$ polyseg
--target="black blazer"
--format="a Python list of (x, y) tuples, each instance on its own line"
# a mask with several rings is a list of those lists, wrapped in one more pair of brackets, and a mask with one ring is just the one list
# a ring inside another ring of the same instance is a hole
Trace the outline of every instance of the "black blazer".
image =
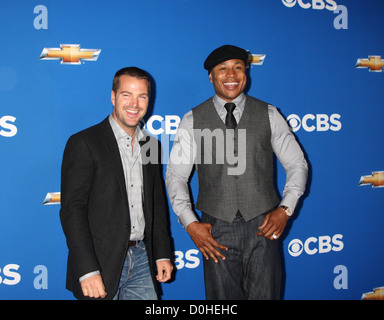
[[(70, 137), (64, 151), (61, 173), (61, 202), (60, 219), (66, 238), (69, 251), (68, 258), (66, 287), (79, 299), (85, 298), (82, 293), (79, 281), (79, 277), (96, 270), (100, 270), (106, 289), (107, 295), (106, 299), (112, 299), (116, 293), (124, 260), (127, 252), (131, 226), (128, 201), (122, 164), (117, 142), (107, 118), (99, 124), (78, 133)], [(145, 242), (152, 276), (155, 287), (158, 293), (155, 264), (155, 260), (165, 258), (172, 259), (173, 248), (169, 230), (169, 217), (160, 165), (161, 149), (155, 150), (161, 144), (155, 139), (147, 135), (146, 143), (151, 140), (151, 147), (146, 152), (158, 152), (157, 160), (143, 165), (145, 233)]]

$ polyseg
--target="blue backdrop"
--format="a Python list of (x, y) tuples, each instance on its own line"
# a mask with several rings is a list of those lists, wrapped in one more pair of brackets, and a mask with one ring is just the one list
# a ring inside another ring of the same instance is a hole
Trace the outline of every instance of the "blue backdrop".
[[(289, 122), (308, 159), (310, 173), (307, 191), (281, 242), (284, 270), (284, 299), (354, 299), (369, 298), (373, 292), (379, 297), (384, 281), (383, 266), (384, 220), (383, 207), (384, 175), (382, 134), (384, 110), (383, 91), (384, 46), (382, 39), (384, 2), (379, 0), (206, 0), (84, 1), (15, 0), (1, 1), (0, 22), (2, 31), (0, 35), (0, 171), (1, 182), (0, 203), (0, 299), (73, 299), (72, 294), (65, 289), (65, 281), (67, 249), (59, 218), (60, 169), (63, 150), (69, 136), (104, 119), (111, 111), (110, 94), (113, 75), (120, 68), (133, 65), (149, 70), (156, 82), (153, 108), (147, 118), (146, 129), (160, 139), (164, 148), (164, 170), (177, 126), (182, 116), (193, 107), (213, 95), (213, 89), (202, 66), (204, 60), (213, 49), (224, 44), (233, 44), (265, 57), (262, 63), (251, 67), (249, 94), (275, 105)], [(205, 299), (203, 281), (202, 257), (170, 209), (172, 234), (175, 242), (177, 272), (174, 282), (163, 285), (163, 299)], [(78, 64), (68, 64), (62, 54), (70, 50), (79, 54)], [(285, 180), (282, 167), (277, 164), (277, 182), (281, 192)], [(195, 176), (192, 180), (192, 190), (196, 199), (197, 185)]]

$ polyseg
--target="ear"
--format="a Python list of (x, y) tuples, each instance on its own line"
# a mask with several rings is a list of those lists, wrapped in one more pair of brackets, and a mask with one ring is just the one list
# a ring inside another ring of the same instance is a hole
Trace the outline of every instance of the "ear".
[(114, 107), (115, 105), (115, 100), (116, 96), (115, 98), (115, 93), (112, 89), (111, 94), (111, 102)]
[(209, 79), (210, 83), (213, 83), (212, 75), (212, 71), (209, 75)]

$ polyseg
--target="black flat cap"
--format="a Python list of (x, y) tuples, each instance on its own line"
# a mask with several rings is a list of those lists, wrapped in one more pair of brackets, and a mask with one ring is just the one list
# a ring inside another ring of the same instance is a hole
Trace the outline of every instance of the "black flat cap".
[(238, 59), (242, 60), (246, 64), (247, 64), (248, 58), (249, 55), (247, 51), (241, 48), (231, 45), (225, 45), (218, 48), (211, 52), (211, 53), (207, 58), (204, 63), (204, 68), (210, 73), (213, 68), (217, 65), (225, 61), (233, 59)]

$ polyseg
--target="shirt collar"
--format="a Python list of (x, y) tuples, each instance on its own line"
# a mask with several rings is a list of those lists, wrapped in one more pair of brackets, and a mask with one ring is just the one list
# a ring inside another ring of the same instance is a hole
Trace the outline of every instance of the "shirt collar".
[[(131, 136), (126, 132), (124, 131), (112, 116), (111, 114), (109, 117), (109, 122), (111, 126), (115, 136), (116, 140), (118, 140), (122, 138), (128, 138)], [(137, 125), (135, 132), (135, 140), (139, 141), (143, 139), (144, 138), (144, 134), (141, 129)]]
[[(239, 96), (232, 101), (240, 111), (242, 112), (244, 109), (246, 97), (246, 95), (242, 92)], [(215, 95), (213, 98), (213, 100), (215, 107), (218, 111), (224, 109), (224, 105), (228, 102), (221, 98), (216, 94)]]

